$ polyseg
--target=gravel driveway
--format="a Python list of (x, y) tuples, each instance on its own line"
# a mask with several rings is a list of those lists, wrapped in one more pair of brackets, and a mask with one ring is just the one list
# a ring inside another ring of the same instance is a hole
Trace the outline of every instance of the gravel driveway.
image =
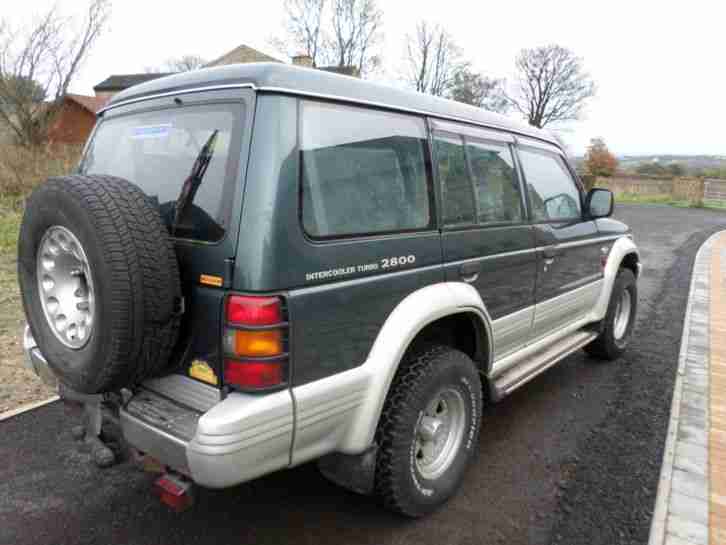
[(77, 415), (59, 402), (0, 423), (0, 543), (100, 543), (147, 544), (196, 543), (425, 544), (583, 544), (646, 543), (659, 472), (691, 267), (697, 247), (712, 232), (726, 228), (726, 213), (654, 206), (622, 206), (615, 213), (632, 226), (646, 266), (640, 286), (639, 319), (633, 343), (624, 358), (611, 364), (596, 363), (581, 354), (574, 355), (498, 404), (485, 410), (479, 457), (470, 469), (462, 490), (444, 509), (424, 521), (407, 521), (386, 513), (371, 500), (340, 490), (320, 477), (313, 463), (225, 491), (200, 491), (195, 508), (180, 515), (169, 512), (149, 493), (152, 478), (124, 464), (104, 471), (94, 468), (68, 432)]

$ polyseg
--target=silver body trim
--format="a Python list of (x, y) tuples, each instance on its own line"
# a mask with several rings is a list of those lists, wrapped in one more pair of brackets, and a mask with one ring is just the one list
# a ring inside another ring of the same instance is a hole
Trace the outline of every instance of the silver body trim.
[(187, 442), (143, 421), (121, 409), (120, 414), (120, 424), (125, 439), (138, 450), (154, 457), (163, 463), (187, 475), (191, 474), (187, 463), (186, 452)]
[(29, 370), (34, 372), (41, 380), (45, 385), (57, 391), (59, 387), (59, 382), (44, 356), (40, 351), (28, 325), (24, 327), (22, 339), (23, 341), (24, 366)]
[(148, 380), (143, 383), (144, 387), (186, 406), (202, 412), (209, 410), (221, 400), (221, 392), (219, 388), (206, 384), (185, 376), (177, 374), (172, 374), (167, 376)]
[(495, 366), (497, 361), (526, 345), (529, 339), (535, 314), (535, 304), (526, 308), (497, 319), (493, 321), (492, 326), (494, 341), (494, 356)]
[(598, 280), (542, 302), (538, 302), (535, 306), (535, 314), (532, 335), (535, 340), (544, 336), (588, 314), (595, 305), (602, 290), (602, 281)]
[(577, 329), (567, 335), (559, 336), (559, 340), (540, 343), (541, 350), (525, 361), (522, 365), (514, 367), (491, 382), (492, 398), (498, 400), (534, 378), (572, 353), (598, 337), (596, 332)]

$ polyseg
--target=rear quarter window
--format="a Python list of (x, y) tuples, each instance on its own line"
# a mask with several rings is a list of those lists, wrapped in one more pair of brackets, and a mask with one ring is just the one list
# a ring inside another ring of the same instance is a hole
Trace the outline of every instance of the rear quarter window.
[[(245, 113), (243, 105), (238, 103), (221, 103), (126, 114), (101, 121), (89, 146), (81, 165), (81, 172), (85, 174), (106, 174), (121, 177), (137, 185), (158, 204), (162, 216), (169, 230), (175, 224), (174, 237), (210, 242), (215, 242), (223, 238), (230, 220), (233, 189), (239, 165), (242, 125)], [(198, 184), (188, 179), (203, 146), (217, 130), (211, 158)], [(186, 205), (176, 207), (183, 199)], [(178, 210), (179, 219), (174, 220)]]
[(428, 228), (431, 224), (430, 194), (425, 159), (426, 131), (423, 119), (374, 110), (308, 101), (301, 101), (302, 222), (305, 232), (313, 238), (339, 237), (418, 230)]

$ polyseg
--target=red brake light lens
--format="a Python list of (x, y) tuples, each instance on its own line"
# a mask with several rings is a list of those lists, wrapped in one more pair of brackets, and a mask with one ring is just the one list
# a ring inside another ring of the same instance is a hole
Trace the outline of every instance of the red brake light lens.
[(239, 387), (247, 390), (254, 389), (264, 389), (279, 386), (284, 383), (284, 375), (283, 362), (279, 361), (245, 361), (225, 360), (225, 383)]
[(227, 319), (229, 323), (256, 326), (274, 325), (282, 322), (282, 311), (279, 298), (275, 297), (262, 297), (234, 295), (229, 297), (227, 305)]

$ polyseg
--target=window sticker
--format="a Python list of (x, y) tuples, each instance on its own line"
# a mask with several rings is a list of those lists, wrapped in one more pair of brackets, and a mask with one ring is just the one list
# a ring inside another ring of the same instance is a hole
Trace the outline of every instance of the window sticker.
[(136, 139), (167, 138), (169, 134), (172, 124), (168, 123), (167, 124), (153, 125), (134, 127), (132, 129), (132, 133), (131, 138)]

